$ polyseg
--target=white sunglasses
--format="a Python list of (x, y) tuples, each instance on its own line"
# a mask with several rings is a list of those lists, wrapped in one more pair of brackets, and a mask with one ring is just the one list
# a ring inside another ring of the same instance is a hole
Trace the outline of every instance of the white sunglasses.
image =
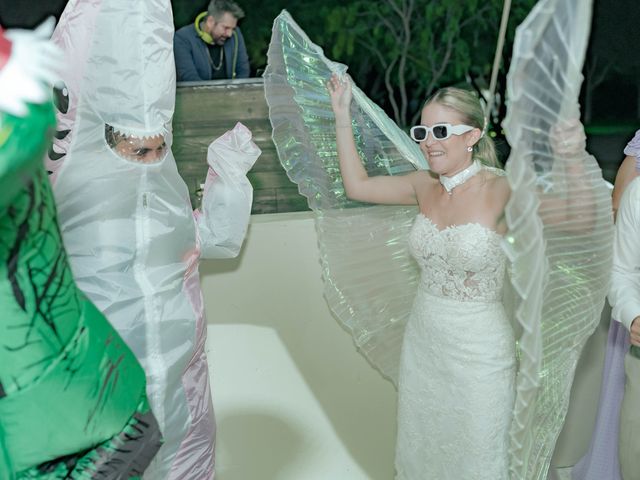
[(439, 123), (429, 127), (422, 125), (413, 126), (410, 130), (410, 136), (414, 141), (419, 142), (426, 140), (430, 131), (436, 140), (446, 140), (452, 135), (460, 135), (474, 129), (475, 127), (462, 124), (456, 125), (452, 125), (448, 123)]

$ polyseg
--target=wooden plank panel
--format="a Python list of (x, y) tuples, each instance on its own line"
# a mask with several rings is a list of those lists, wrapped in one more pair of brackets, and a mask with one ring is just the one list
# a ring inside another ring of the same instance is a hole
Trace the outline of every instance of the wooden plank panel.
[(180, 172), (188, 186), (193, 204), (199, 205), (198, 189), (200, 184), (204, 182), (207, 172), (206, 155), (209, 143), (233, 127), (237, 122), (241, 122), (252, 131), (253, 140), (263, 152), (247, 176), (254, 187), (253, 213), (271, 213), (308, 210), (306, 199), (298, 193), (297, 186), (289, 180), (278, 159), (277, 152), (271, 138), (271, 127), (268, 117), (268, 108), (265, 100), (262, 79), (246, 79), (231, 81), (220, 81), (179, 84), (176, 95), (176, 104), (173, 126), (174, 139), (172, 149)]
[(276, 197), (276, 189), (265, 189), (263, 190), (255, 190), (254, 192), (252, 210), (252, 214), (271, 213), (278, 213), (277, 202), (273, 201)]
[(276, 190), (276, 195), (277, 211), (286, 211), (290, 212), (297, 211), (309, 211), (307, 199), (298, 192), (297, 186), (280, 188)]
[(255, 189), (277, 188), (290, 187), (295, 187), (295, 184), (290, 181), (284, 172), (255, 172), (251, 170), (248, 175), (249, 180)]

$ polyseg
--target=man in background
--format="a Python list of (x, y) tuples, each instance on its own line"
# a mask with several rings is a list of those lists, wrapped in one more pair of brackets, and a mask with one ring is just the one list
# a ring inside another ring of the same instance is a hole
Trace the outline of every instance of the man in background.
[(223, 79), (245, 78), (249, 77), (249, 62), (245, 44), (241, 31), (237, 26), (237, 22), (244, 17), (244, 11), (232, 0), (212, 0), (209, 4), (207, 11), (198, 15), (193, 24), (185, 26), (176, 31), (174, 39), (174, 51), (177, 75), (177, 81), (201, 81)]

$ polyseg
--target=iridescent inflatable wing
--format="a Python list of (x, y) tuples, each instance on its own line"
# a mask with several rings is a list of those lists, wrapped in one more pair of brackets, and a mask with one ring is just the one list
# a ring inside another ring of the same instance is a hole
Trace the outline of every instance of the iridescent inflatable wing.
[(508, 114), (503, 126), (512, 149), (506, 170), (513, 192), (505, 212), (509, 231), (503, 244), (512, 264), (512, 282), (517, 298), (516, 319), (523, 329), (519, 341), (520, 357), (514, 418), (511, 431), (511, 479), (546, 480), (551, 457), (566, 414), (575, 367), (586, 341), (598, 323), (608, 285), (611, 262), (611, 246), (613, 237), (610, 194), (596, 160), (584, 150), (584, 132), (580, 123), (578, 98), (582, 79), (581, 73), (591, 18), (591, 2), (583, 0), (541, 0), (517, 30), (512, 61), (508, 77)]
[[(273, 139), (283, 166), (315, 212), (326, 298), (335, 315), (352, 334), (356, 344), (368, 359), (386, 376), (396, 382), (402, 336), (417, 286), (418, 270), (407, 249), (406, 238), (417, 209), (407, 207), (371, 206), (349, 200), (345, 195), (336, 150), (335, 125), (326, 84), (332, 73), (345, 74), (346, 66), (325, 59), (321, 48), (312, 43), (287, 12), (283, 11), (275, 20), (265, 76), (265, 90), (273, 132)], [(357, 147), (369, 174), (404, 174), (427, 166), (425, 159), (416, 144), (389, 119), (386, 114), (354, 86), (353, 91), (352, 115)]]

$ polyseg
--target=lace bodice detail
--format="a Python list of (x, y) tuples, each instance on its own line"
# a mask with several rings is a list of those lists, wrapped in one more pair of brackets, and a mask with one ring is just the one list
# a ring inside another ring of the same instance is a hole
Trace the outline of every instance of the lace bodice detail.
[(471, 223), (453, 226), (441, 230), (427, 217), (422, 214), (418, 214), (409, 235), (409, 249), (421, 268), (421, 288), (434, 295), (464, 301), (480, 301), (495, 302), (501, 300), (506, 264), (506, 258), (500, 244), (501, 236), (488, 228), (476, 223)]

